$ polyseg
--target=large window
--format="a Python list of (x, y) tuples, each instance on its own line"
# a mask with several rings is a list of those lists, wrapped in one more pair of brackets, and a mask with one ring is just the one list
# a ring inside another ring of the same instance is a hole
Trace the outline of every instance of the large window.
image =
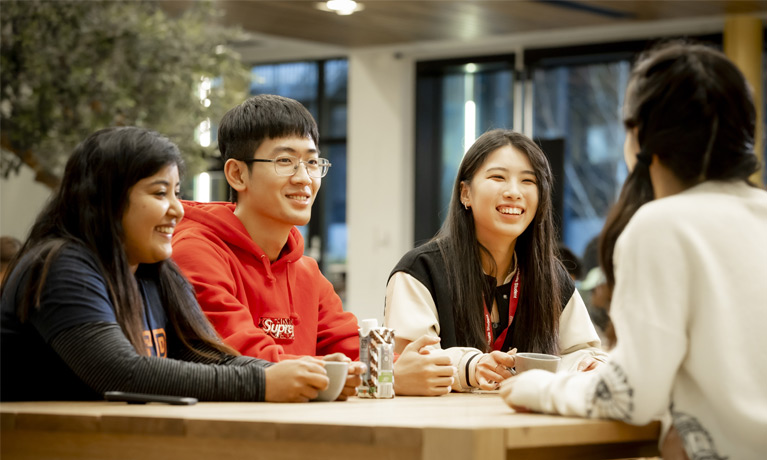
[(561, 234), (562, 241), (577, 254), (581, 254), (588, 242), (600, 232), (607, 212), (627, 174), (623, 159), (624, 130), (619, 110), (622, 104), (630, 68), (629, 60), (580, 65), (557, 65), (537, 68), (532, 72), (534, 111), (533, 136), (541, 142), (561, 140), (561, 163), (556, 164), (560, 169), (560, 182), (557, 187), (560, 192)]
[(320, 260), (325, 275), (333, 283), (338, 293), (343, 297), (344, 291), (347, 255), (346, 194), (346, 160), (348, 60), (330, 60), (323, 63), (322, 69), (319, 73), (319, 85), (321, 89), (318, 110), (318, 121), (320, 129), (320, 146), (322, 153), (332, 164), (331, 171), (323, 182), (323, 193), (321, 225), (315, 228), (324, 242)]

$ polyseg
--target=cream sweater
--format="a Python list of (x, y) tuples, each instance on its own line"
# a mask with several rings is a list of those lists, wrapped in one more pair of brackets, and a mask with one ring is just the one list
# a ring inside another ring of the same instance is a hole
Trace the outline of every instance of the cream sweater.
[(505, 381), (500, 393), (507, 403), (542, 412), (621, 420), (634, 424), (644, 424), (658, 417), (677, 427), (690, 459), (763, 459), (767, 450), (767, 335), (764, 330), (767, 325), (767, 192), (744, 184), (708, 181), (676, 195), (648, 203), (636, 213), (617, 242), (615, 253), (616, 285), (610, 309), (618, 340), (607, 364), (590, 373), (560, 374), (532, 371)]

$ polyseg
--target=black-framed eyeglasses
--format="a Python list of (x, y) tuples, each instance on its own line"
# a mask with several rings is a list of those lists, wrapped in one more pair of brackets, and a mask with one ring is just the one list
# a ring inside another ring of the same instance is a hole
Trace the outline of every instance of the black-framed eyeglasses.
[(293, 176), (297, 171), (300, 164), (303, 163), (306, 168), (307, 173), (310, 177), (321, 178), (325, 176), (330, 168), (331, 164), (326, 158), (313, 158), (306, 160), (300, 160), (291, 156), (282, 156), (274, 159), (251, 159), (241, 160), (248, 164), (256, 162), (266, 162), (273, 163), (276, 174), (280, 176)]

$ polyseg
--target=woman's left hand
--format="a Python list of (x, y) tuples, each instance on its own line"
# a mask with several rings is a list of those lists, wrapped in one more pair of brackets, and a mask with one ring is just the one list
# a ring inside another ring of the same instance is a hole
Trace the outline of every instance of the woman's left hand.
[(499, 351), (493, 351), (482, 356), (478, 361), (475, 372), (475, 376), (481, 390), (496, 390), (500, 382), (512, 376), (511, 370), (515, 364), (515, 356), (516, 348), (506, 353)]

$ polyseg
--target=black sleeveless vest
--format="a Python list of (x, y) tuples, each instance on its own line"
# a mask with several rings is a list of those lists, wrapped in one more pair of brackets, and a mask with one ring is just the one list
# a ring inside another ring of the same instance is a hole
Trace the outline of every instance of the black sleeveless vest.
[[(447, 271), (438, 245), (434, 240), (407, 252), (392, 271), (389, 277), (398, 272), (403, 272), (412, 276), (426, 287), (429, 291), (437, 309), (440, 328), (441, 348), (446, 348), (467, 345), (457, 343), (455, 325), (453, 302), (447, 280)], [(563, 310), (575, 291), (575, 285), (571, 278), (564, 268), (560, 267), (559, 274), (560, 294)], [(515, 328), (516, 322), (512, 321), (501, 351), (507, 351), (515, 347)], [(508, 294), (510, 283), (496, 287), (498, 292)], [(520, 331), (521, 335), (525, 331)]]

